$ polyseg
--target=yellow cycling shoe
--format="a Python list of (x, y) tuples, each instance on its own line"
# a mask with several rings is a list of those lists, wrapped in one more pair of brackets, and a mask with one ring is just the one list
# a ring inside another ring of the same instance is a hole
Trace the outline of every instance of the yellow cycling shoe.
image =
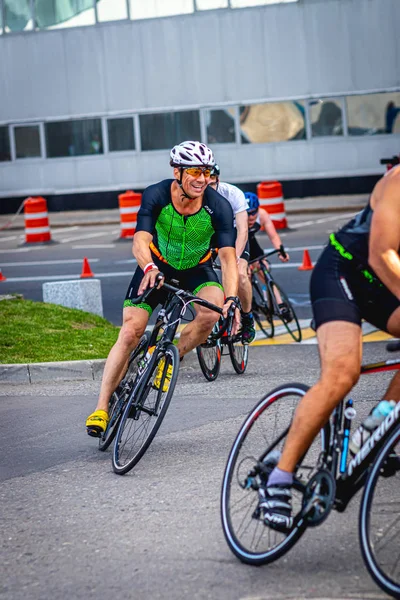
[(95, 437), (100, 437), (105, 431), (107, 427), (109, 421), (109, 417), (107, 412), (103, 410), (97, 410), (88, 417), (86, 421), (86, 426), (88, 435)]
[[(157, 370), (156, 375), (153, 382), (153, 388), (159, 390), (163, 374), (165, 363), (165, 358), (162, 358), (159, 363)], [(171, 364), (167, 367), (167, 372), (165, 376), (162, 392), (164, 393), (168, 391), (172, 376), (173, 370), (173, 365)]]

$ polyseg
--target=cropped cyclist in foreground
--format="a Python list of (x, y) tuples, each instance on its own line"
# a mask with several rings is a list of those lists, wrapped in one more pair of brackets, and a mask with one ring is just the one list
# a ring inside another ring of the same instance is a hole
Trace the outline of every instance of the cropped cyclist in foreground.
[[(274, 248), (280, 250), (279, 257), (282, 262), (287, 262), (290, 258), (288, 253), (284, 251), (281, 239), (275, 228), (274, 224), (267, 211), (259, 206), (259, 200), (256, 194), (251, 192), (244, 193), (248, 203), (248, 242), (249, 256), (248, 260), (253, 260), (264, 254), (264, 251), (259, 244), (256, 235), (262, 228), (266, 232)], [(275, 291), (279, 308), (282, 315), (288, 322), (292, 317), (289, 307), (281, 299), (279, 292)], [(256, 268), (259, 264), (258, 262), (251, 265), (252, 269)], [(258, 276), (263, 280), (265, 279), (261, 271)], [(251, 291), (251, 285), (249, 280), (250, 289)], [(240, 286), (239, 288), (239, 296), (240, 294)]]
[[(215, 160), (212, 152), (204, 143), (188, 141), (175, 146), (170, 152), (170, 164), (173, 168), (174, 179), (168, 179), (148, 187), (143, 194), (133, 245), (133, 252), (138, 264), (127, 291), (123, 312), (123, 323), (117, 341), (110, 352), (105, 365), (99, 398), (95, 412), (88, 417), (86, 424), (88, 434), (97, 438), (107, 428), (109, 399), (125, 373), (130, 352), (135, 348), (144, 332), (150, 315), (160, 301), (164, 277), (178, 280), (181, 287), (223, 308), (225, 317), (232, 302), (237, 303), (238, 275), (235, 248), (236, 231), (233, 227), (233, 214), (230, 204), (208, 185)], [(216, 312), (196, 305), (196, 317), (183, 330), (178, 343), (178, 349), (181, 357), (206, 340), (219, 316)], [(211, 240), (213, 236), (218, 245), (221, 264), (223, 289), (211, 265)], [(162, 278), (157, 290), (144, 303), (135, 304), (131, 301), (142, 294), (147, 288), (156, 286), (160, 274)], [(237, 310), (233, 333), (237, 331), (239, 324), (239, 316)]]
[[(321, 365), (320, 379), (306, 394), (298, 405), (284, 449), (276, 468), (272, 471), (266, 486), (260, 490), (259, 501), (265, 524), (280, 531), (287, 532), (293, 524), (291, 512), (291, 487), (294, 471), (298, 462), (308, 449), (318, 432), (328, 420), (335, 407), (358, 381), (362, 356), (362, 339), (361, 322), (362, 318), (396, 337), (400, 335), (400, 167), (395, 167), (378, 181), (364, 210), (335, 234), (331, 234), (329, 243), (321, 255), (313, 271), (310, 286), (312, 304), (317, 333)], [(365, 421), (354, 434), (350, 446), (353, 453), (357, 453), (373, 431)], [(385, 400), (400, 401), (400, 370), (392, 380), (384, 396)]]
[(215, 165), (212, 171), (210, 185), (230, 203), (234, 214), (234, 225), (237, 231), (236, 244), (236, 249), (239, 277), (239, 297), (242, 309), (241, 316), (242, 320), (241, 333), (243, 343), (251, 343), (255, 336), (254, 319), (251, 311), (252, 295), (251, 285), (247, 274), (248, 268), (249, 253), (248, 240), (248, 220), (247, 209), (248, 205), (244, 194), (238, 187), (228, 183), (220, 181), (220, 169), (218, 165)]

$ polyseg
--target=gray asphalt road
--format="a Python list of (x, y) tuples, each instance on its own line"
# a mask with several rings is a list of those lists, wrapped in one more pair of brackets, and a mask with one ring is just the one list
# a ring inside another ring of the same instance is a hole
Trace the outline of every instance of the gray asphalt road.
[[(23, 246), (24, 236), (22, 231), (0, 231), (0, 268), (7, 280), (0, 283), (0, 293), (4, 294), (13, 292), (22, 293), (26, 298), (39, 301), (43, 299), (42, 284), (47, 281), (55, 281), (70, 278), (79, 278), (82, 270), (83, 257), (87, 257), (93, 273), (101, 280), (104, 316), (116, 325), (121, 325), (122, 303), (135, 266), (132, 255), (130, 241), (118, 241), (119, 229), (115, 225), (83, 226), (68, 227), (67, 222), (65, 227), (53, 229), (53, 238), (56, 244)], [(275, 277), (295, 302), (299, 318), (310, 318), (310, 311), (308, 305), (308, 285), (310, 273), (298, 271), (298, 266), (302, 263), (304, 249), (308, 249), (313, 262), (317, 259), (328, 237), (328, 233), (345, 223), (350, 217), (348, 211), (344, 213), (295, 215), (289, 216), (289, 230), (281, 233), (284, 243), (290, 250), (291, 262), (287, 265), (282, 265), (276, 256), (271, 259)], [(262, 247), (270, 247), (267, 235), (259, 234), (259, 240)]]
[[(261, 395), (280, 383), (299, 380), (311, 384), (318, 375), (317, 347), (293, 346), (251, 347), (248, 371), (242, 376), (234, 375), (228, 357), (223, 357), (222, 373), (215, 383), (205, 383), (193, 355), (184, 362), (173, 400), (162, 427), (147, 454), (132, 472), (123, 478), (112, 473), (109, 453), (98, 453), (95, 442), (84, 433), (84, 419), (95, 403), (98, 384), (89, 382), (40, 386), (8, 386), (0, 390), (0, 451), (2, 459), (1, 484), (2, 528), (0, 564), (0, 597), (9, 600), (86, 599), (111, 596), (138, 600), (165, 599), (279, 600), (284, 599), (377, 599), (386, 597), (375, 587), (362, 562), (357, 539), (357, 498), (344, 515), (333, 514), (321, 527), (309, 531), (294, 549), (279, 561), (267, 567), (254, 568), (243, 565), (230, 553), (222, 533), (219, 514), (219, 498), (222, 475), (230, 446), (245, 415)], [(354, 393), (359, 419), (364, 416), (378, 397), (390, 375), (385, 374), (362, 379)], [(372, 343), (365, 346), (366, 360), (382, 358), (384, 345)]]

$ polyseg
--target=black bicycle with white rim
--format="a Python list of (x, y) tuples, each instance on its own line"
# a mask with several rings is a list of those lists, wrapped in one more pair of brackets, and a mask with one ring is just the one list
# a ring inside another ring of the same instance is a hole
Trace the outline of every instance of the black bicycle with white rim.
[[(342, 513), (358, 491), (364, 487), (359, 514), (359, 537), (363, 557), (369, 572), (381, 589), (394, 598), (400, 598), (400, 548), (398, 542), (400, 531), (400, 405), (399, 402), (353, 458), (348, 453), (351, 425), (355, 412), (352, 400), (343, 401), (337, 406), (330, 419), (296, 467), (292, 492), (294, 523), (290, 531), (283, 534), (264, 525), (259, 507), (258, 488), (267, 482), (270, 473), (278, 462), (297, 404), (310, 388), (302, 384), (294, 383), (279, 386), (261, 399), (243, 422), (229, 455), (223, 479), (221, 495), (221, 515), (223, 531), (230, 549), (242, 562), (254, 565), (269, 564), (285, 554), (298, 540), (308, 527), (318, 526), (326, 519), (332, 509)], [(361, 366), (361, 374), (376, 373), (400, 368), (400, 358)], [(388, 344), (388, 350), (400, 350), (400, 342)]]

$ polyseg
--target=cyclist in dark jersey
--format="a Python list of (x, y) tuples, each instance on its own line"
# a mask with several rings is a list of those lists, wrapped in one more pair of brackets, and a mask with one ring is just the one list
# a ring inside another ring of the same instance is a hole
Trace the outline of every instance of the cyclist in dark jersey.
[[(235, 248), (235, 233), (232, 208), (226, 199), (209, 187), (211, 170), (215, 163), (213, 153), (206, 145), (199, 142), (188, 141), (174, 147), (170, 154), (170, 163), (174, 168), (174, 179), (168, 179), (147, 188), (143, 194), (133, 245), (133, 252), (138, 264), (126, 294), (123, 312), (123, 324), (117, 341), (111, 350), (106, 361), (98, 403), (95, 412), (89, 416), (86, 422), (88, 434), (97, 437), (105, 430), (108, 422), (108, 407), (109, 399), (126, 371), (128, 357), (139, 341), (144, 332), (150, 315), (163, 294), (162, 285), (165, 278), (178, 280), (181, 287), (223, 308), (225, 317), (232, 302), (237, 303), (238, 275)], [(219, 317), (217, 313), (195, 304), (196, 316), (184, 329), (178, 343), (178, 349), (181, 357), (201, 343), (205, 341)], [(211, 237), (218, 243), (222, 274), (223, 289), (211, 265)], [(132, 300), (142, 294), (148, 288), (156, 285), (158, 289), (143, 304), (133, 304)], [(237, 311), (233, 334), (239, 325), (239, 311)], [(163, 277), (157, 285), (160, 273)]]
[[(400, 337), (400, 167), (396, 167), (379, 180), (372, 193), (367, 207), (337, 233), (330, 236), (330, 241), (317, 262), (311, 278), (311, 297), (318, 340), (321, 365), (320, 379), (300, 401), (282, 454), (266, 485), (260, 492), (260, 503), (266, 525), (285, 532), (292, 526), (291, 505), (291, 487), (295, 466), (306, 451), (337, 405), (358, 381), (362, 356), (362, 339), (361, 322), (362, 318), (396, 337)], [(400, 371), (397, 371), (384, 396), (385, 400), (400, 401)], [(357, 431), (360, 446), (367, 440), (366, 428), (363, 424)]]

